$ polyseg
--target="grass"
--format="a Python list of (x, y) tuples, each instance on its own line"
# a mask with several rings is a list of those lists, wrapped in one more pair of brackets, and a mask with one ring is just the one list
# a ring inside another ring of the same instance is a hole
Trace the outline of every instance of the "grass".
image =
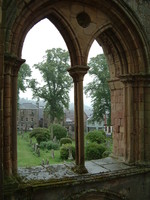
[[(60, 150), (55, 150), (54, 153), (55, 157), (53, 159), (51, 155), (51, 150), (40, 150), (40, 158), (33, 150), (32, 145), (30, 145), (30, 142), (29, 133), (24, 133), (24, 136), (18, 134), (18, 148), (17, 146), (18, 152), (18, 166), (21, 167), (26, 167), (37, 166), (41, 165), (43, 158), (45, 162), (47, 159), (49, 162), (49, 164), (56, 164), (63, 163), (64, 161), (60, 159)], [(111, 152), (112, 150), (112, 138), (106, 138), (107, 142), (105, 143), (109, 146), (106, 148), (110, 149)], [(36, 143), (36, 140), (34, 139), (32, 139), (32, 142)], [(75, 143), (73, 140), (73, 145), (75, 145)], [(85, 147), (86, 145), (86, 140), (85, 142)]]
[(51, 151), (45, 150), (47, 151), (41, 150), (40, 151), (40, 157), (34, 152), (31, 145), (30, 146), (30, 141), (28, 135), (28, 133), (25, 133), (23, 139), (21, 135), (18, 135), (18, 166), (21, 167), (28, 167), (41, 165), (43, 159), (46, 160), (46, 158), (49, 162), (49, 164), (54, 164), (63, 163), (63, 162), (60, 158), (60, 152), (59, 150), (55, 150), (54, 152), (55, 158), (52, 158), (51, 155)]

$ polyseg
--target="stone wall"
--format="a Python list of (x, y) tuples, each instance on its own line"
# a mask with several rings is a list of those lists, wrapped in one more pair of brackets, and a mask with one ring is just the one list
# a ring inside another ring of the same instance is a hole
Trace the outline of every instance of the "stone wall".
[(150, 199), (150, 194), (149, 190), (150, 186), (150, 173), (148, 168), (143, 168), (139, 169), (130, 167), (131, 169), (106, 173), (97, 174), (89, 175), (82, 175), (73, 177), (69, 177), (64, 179), (49, 181), (44, 181), (38, 182), (34, 181), (22, 183), (17, 187), (17, 183), (13, 188), (10, 184), (5, 190), (5, 194), (4, 199), (7, 200), (13, 199), (18, 200), (22, 199), (23, 200), (42, 200), (40, 199), (49, 200), (49, 199), (56, 200), (99, 200), (135, 200), (133, 199), (139, 200), (143, 199), (148, 200)]

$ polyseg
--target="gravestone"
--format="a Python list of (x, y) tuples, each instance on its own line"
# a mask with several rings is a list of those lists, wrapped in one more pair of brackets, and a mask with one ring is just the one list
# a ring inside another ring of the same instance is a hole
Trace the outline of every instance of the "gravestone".
[(55, 156), (54, 155), (54, 149), (51, 150), (51, 156), (53, 160)]
[(42, 165), (46, 164), (45, 163), (43, 158), (41, 164)]
[(69, 160), (73, 160), (72, 152), (72, 148), (70, 146), (69, 150), (69, 154), (68, 158)]
[(40, 148), (37, 148), (37, 154), (39, 158), (40, 156)]

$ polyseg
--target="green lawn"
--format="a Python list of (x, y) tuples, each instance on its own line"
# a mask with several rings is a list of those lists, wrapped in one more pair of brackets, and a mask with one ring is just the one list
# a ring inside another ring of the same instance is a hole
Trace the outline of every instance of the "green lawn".
[[(24, 133), (24, 135), (23, 139), (21, 135), (18, 135), (18, 166), (21, 167), (28, 167), (41, 165), (43, 159), (44, 161), (48, 160), (49, 162), (49, 164), (57, 164), (65, 162), (60, 159), (60, 150), (55, 150), (54, 153), (55, 157), (53, 159), (51, 155), (51, 150), (40, 150), (40, 158), (33, 150), (32, 145), (30, 145), (29, 133)], [(112, 138), (106, 138), (107, 142), (106, 142), (108, 146), (107, 148), (111, 150), (109, 151), (112, 151)], [(36, 139), (35, 141), (32, 137), (32, 142), (36, 143)], [(75, 143), (73, 140), (73, 145), (75, 145)], [(85, 147), (86, 145), (86, 140), (85, 142)]]
[(53, 160), (51, 156), (51, 151), (46, 151), (40, 150), (40, 157), (38, 157), (36, 153), (34, 153), (31, 145), (30, 144), (29, 139), (27, 133), (23, 136), (25, 137), (23, 139), (21, 135), (18, 135), (18, 166), (21, 167), (25, 167), (36, 166), (41, 165), (43, 159), (46, 160), (46, 158), (49, 162), (49, 164), (56, 164), (64, 162), (59, 158), (60, 156), (60, 152), (61, 151), (57, 150), (54, 151), (55, 157)]

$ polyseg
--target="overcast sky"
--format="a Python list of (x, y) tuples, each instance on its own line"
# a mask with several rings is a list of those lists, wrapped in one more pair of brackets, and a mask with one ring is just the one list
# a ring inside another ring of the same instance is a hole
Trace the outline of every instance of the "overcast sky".
[[(56, 28), (49, 20), (45, 19), (35, 25), (28, 33), (25, 39), (22, 51), (22, 59), (26, 59), (26, 63), (31, 67), (33, 77), (36, 78), (40, 79), (40, 73), (39, 73), (32, 68), (33, 65), (37, 63), (42, 61), (44, 56), (47, 49), (57, 48), (61, 48), (67, 50), (68, 50), (66, 45), (62, 37), (59, 32)], [(102, 53), (103, 51), (96, 41), (95, 41), (92, 46), (89, 53), (89, 58), (94, 57), (98, 54)], [(25, 93), (20, 92), (20, 97), (31, 99), (32, 99), (32, 94), (31, 90), (28, 89)], [(90, 98), (88, 98), (84, 96), (84, 102), (86, 105), (90, 105)], [(84, 85), (85, 85), (89, 82), (90, 78), (86, 74), (84, 80)], [(73, 102), (74, 97), (73, 94), (73, 88), (70, 92), (70, 102)]]

